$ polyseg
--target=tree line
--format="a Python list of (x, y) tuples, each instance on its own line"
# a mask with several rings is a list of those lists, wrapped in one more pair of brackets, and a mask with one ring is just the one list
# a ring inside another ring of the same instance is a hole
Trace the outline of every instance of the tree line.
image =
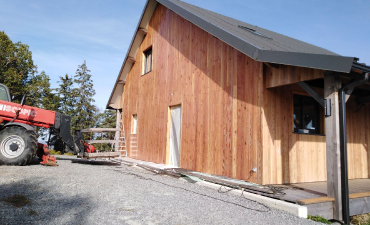
[[(51, 88), (50, 79), (44, 70), (38, 73), (37, 67), (32, 58), (32, 53), (29, 49), (29, 46), (20, 42), (13, 43), (4, 31), (0, 31), (0, 83), (4, 84), (8, 87), (11, 94), (12, 101), (19, 103), (26, 93), (26, 105), (56, 111), (71, 116), (71, 132), (85, 128), (96, 127), (116, 127), (115, 112), (110, 110), (100, 110), (94, 103), (94, 97), (95, 93), (91, 71), (87, 68), (86, 61), (79, 65), (74, 76), (66, 74), (59, 77), (57, 88)], [(41, 138), (45, 139), (45, 132), (43, 128), (37, 128), (37, 133)]]

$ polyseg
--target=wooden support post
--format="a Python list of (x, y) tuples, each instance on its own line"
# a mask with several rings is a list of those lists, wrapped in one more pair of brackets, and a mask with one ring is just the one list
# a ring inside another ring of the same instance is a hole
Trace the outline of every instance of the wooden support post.
[(341, 82), (340, 77), (333, 74), (325, 74), (324, 79), (324, 98), (331, 99), (331, 116), (325, 118), (326, 138), (326, 152), (327, 174), (327, 196), (335, 199), (333, 205), (334, 213), (333, 211), (334, 219), (342, 220), (342, 210), (341, 187), (340, 152), (340, 138), (339, 115), (339, 106), (338, 91), (341, 87)]
[[(119, 109), (117, 109), (116, 112), (116, 128), (120, 128), (118, 129), (122, 128), (120, 126), (120, 121), (122, 120), (121, 115), (121, 113)], [(115, 140), (119, 140), (120, 135), (120, 131), (116, 131), (115, 134)], [(119, 150), (119, 143), (115, 143), (115, 151), (118, 152)]]

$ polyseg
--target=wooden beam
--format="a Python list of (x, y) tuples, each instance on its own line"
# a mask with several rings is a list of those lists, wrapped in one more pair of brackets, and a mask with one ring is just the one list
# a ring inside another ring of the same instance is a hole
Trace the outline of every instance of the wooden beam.
[(355, 69), (352, 68), (351, 71), (361, 74), (363, 74), (363, 71)]
[(370, 197), (370, 192), (365, 192), (363, 193), (357, 193), (349, 194), (349, 198), (352, 199), (359, 198), (363, 198)]
[(145, 35), (146, 35), (148, 31), (147, 30), (147, 29), (139, 27), (138, 31), (144, 34)]
[(128, 56), (127, 60), (133, 63), (137, 62), (136, 61), (134, 57)]
[(120, 80), (119, 79), (118, 84), (123, 84), (124, 86), (126, 82), (124, 80)]
[(345, 94), (346, 94), (345, 102), (346, 101), (347, 102), (351, 95), (354, 89), (355, 88), (351, 88), (347, 90)]
[(326, 153), (327, 175), (327, 196), (335, 199), (335, 202), (333, 204), (333, 213), (334, 219), (342, 220), (342, 213), (341, 184), (340, 159), (340, 149), (339, 114), (339, 106), (338, 91), (341, 87), (341, 82), (340, 77), (336, 76), (333, 74), (324, 74), (324, 98), (331, 99), (331, 109), (332, 111), (331, 116), (325, 118), (326, 138)]
[(331, 202), (335, 201), (335, 199), (330, 197), (318, 197), (318, 198), (302, 199), (297, 201), (298, 204), (301, 205), (318, 204), (318, 203)]
[[(329, 202), (333, 202), (336, 200), (333, 198), (329, 197), (325, 196), (327, 197), (322, 197), (306, 199), (297, 200), (297, 203), (300, 205), (304, 205), (315, 204)], [(357, 193), (349, 194), (349, 198), (352, 199), (361, 198), (365, 198), (370, 197), (370, 192), (366, 192), (364, 193)]]
[(98, 143), (100, 144), (107, 143), (118, 143), (121, 141), (117, 140), (86, 140), (84, 141), (88, 144)]
[(89, 153), (85, 152), (83, 156), (83, 158), (103, 158), (118, 157), (120, 156), (120, 152), (107, 152), (93, 153)]
[(82, 129), (81, 132), (111, 132), (120, 131), (120, 129), (114, 128), (88, 128), (86, 129)]

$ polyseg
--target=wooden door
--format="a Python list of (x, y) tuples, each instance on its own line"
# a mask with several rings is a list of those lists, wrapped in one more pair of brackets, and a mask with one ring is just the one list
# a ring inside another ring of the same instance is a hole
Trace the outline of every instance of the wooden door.
[(180, 152), (181, 134), (181, 106), (173, 106), (171, 107), (170, 108), (170, 127), (169, 148), (169, 165), (175, 166), (178, 167), (180, 166)]

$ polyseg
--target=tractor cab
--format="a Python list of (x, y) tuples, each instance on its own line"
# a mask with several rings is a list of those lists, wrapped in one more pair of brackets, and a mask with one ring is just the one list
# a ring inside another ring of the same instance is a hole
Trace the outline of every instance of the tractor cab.
[(10, 102), (11, 100), (9, 91), (7, 87), (8, 86), (6, 86), (2, 84), (0, 84), (0, 100), (6, 101)]

